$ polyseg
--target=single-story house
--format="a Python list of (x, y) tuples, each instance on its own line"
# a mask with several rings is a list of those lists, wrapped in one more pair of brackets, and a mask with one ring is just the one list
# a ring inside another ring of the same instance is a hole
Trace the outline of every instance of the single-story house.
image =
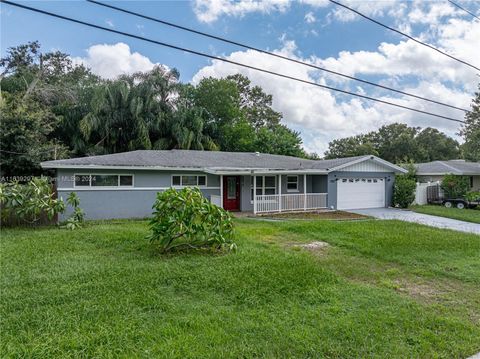
[(43, 168), (56, 170), (58, 196), (64, 199), (72, 192), (77, 193), (87, 217), (91, 219), (124, 218), (139, 218), (151, 215), (153, 203), (157, 192), (173, 187), (198, 186), (206, 197), (216, 204), (230, 211), (247, 211), (255, 213), (275, 212), (295, 210), (372, 208), (390, 206), (392, 198), (393, 186), (396, 173), (405, 173), (405, 169), (371, 155), (328, 160), (310, 160), (287, 156), (255, 153), (178, 150), (139, 150), (123, 153), (41, 162)]
[(446, 161), (436, 161), (425, 163), (420, 163), (415, 165), (417, 172), (417, 180), (421, 183), (426, 183), (430, 182), (432, 183), (441, 182), (443, 178), (446, 174), (451, 174), (470, 177), (469, 178), (471, 190), (480, 191), (480, 162), (470, 162), (463, 160), (448, 160)]

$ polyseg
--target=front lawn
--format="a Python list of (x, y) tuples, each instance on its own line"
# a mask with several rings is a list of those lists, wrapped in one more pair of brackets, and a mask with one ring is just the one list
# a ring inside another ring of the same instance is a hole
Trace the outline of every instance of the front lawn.
[[(144, 238), (147, 233), (146, 221), (120, 221), (91, 224), (77, 231), (53, 229), (1, 230), (1, 357), (125, 357), (206, 358), (379, 357), (424, 357), (464, 358), (480, 351), (480, 236), (395, 221), (296, 221), (275, 222), (237, 219), (238, 253), (219, 255), (192, 253), (163, 256), (155, 255)], [(314, 241), (328, 243), (316, 249), (305, 249), (298, 245)]]
[(464, 221), (476, 223), (480, 223), (480, 208), (471, 209), (467, 209), (447, 208), (443, 206), (437, 205), (420, 205), (418, 206), (412, 206), (410, 209), (413, 211), (420, 213), (434, 215), (442, 217), (450, 218)]

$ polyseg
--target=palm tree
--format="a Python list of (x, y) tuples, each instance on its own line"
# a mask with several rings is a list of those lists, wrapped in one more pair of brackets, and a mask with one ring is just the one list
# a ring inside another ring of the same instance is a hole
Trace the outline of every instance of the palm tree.
[(204, 122), (205, 113), (203, 109), (195, 107), (191, 107), (180, 104), (172, 116), (163, 119), (162, 124), (162, 136), (155, 142), (153, 147), (157, 149), (181, 149), (204, 150), (218, 150), (218, 147), (212, 139), (205, 133)]
[(101, 146), (104, 153), (112, 153), (126, 151), (141, 148), (151, 148), (151, 144), (149, 131), (152, 126), (151, 120), (155, 115), (149, 112), (152, 110), (152, 102), (151, 95), (144, 94), (140, 95), (137, 90), (135, 85), (123, 79), (108, 82), (98, 88), (91, 104), (91, 110), (82, 120), (80, 124), (81, 131), (87, 140), (94, 141), (95, 146)]

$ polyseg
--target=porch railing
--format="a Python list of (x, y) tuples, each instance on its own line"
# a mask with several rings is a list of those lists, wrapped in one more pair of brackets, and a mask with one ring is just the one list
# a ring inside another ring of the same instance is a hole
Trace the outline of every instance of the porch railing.
[(254, 202), (254, 213), (284, 212), (290, 211), (311, 210), (327, 208), (327, 193), (309, 193), (305, 194), (257, 195)]

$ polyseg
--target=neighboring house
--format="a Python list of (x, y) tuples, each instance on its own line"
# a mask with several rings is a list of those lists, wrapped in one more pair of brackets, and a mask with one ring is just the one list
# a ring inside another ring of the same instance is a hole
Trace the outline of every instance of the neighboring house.
[(198, 186), (206, 197), (219, 206), (232, 211), (249, 211), (257, 213), (327, 208), (336, 209), (370, 208), (390, 206), (395, 173), (406, 173), (404, 169), (374, 156), (364, 156), (327, 160), (312, 160), (269, 154), (176, 150), (164, 151), (140, 150), (130, 152), (88, 157), (42, 162), (42, 168), (56, 169), (58, 195), (65, 199), (71, 192), (77, 192), (87, 217), (91, 219), (116, 218), (136, 218), (150, 216), (156, 193), (172, 187)]
[(436, 161), (425, 163), (416, 164), (415, 166), (417, 170), (417, 178), (420, 183), (437, 182), (441, 182), (444, 175), (449, 174), (460, 175), (469, 177), (470, 185), (472, 190), (480, 191), (480, 162), (468, 162), (464, 160), (449, 160), (447, 161)]

